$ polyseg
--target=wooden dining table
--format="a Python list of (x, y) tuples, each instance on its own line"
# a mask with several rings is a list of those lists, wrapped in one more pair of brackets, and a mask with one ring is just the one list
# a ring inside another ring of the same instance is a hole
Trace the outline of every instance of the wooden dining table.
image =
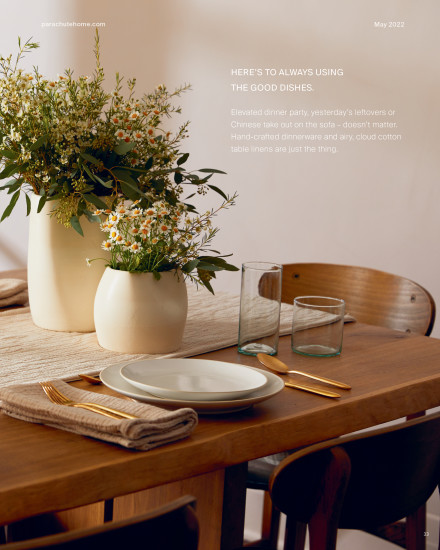
[[(0, 414), (0, 524), (7, 524), (43, 513), (55, 513), (66, 529), (97, 524), (107, 519), (120, 519), (153, 508), (182, 494), (192, 494), (198, 498), (197, 512), (200, 522), (200, 549), (229, 550), (242, 544), (247, 461), (335, 437), (440, 406), (440, 340), (354, 322), (345, 325), (342, 355), (330, 358), (303, 357), (292, 352), (289, 337), (281, 337), (278, 355), (288, 366), (345, 382), (353, 387), (348, 391), (341, 390), (341, 399), (331, 399), (285, 387), (280, 393), (243, 411), (225, 414), (199, 416), (199, 424), (189, 438), (144, 452), (129, 450), (112, 444), (38, 424), (32, 424)], [(238, 354), (236, 346), (196, 356), (201, 359), (213, 359), (265, 369), (255, 357)], [(74, 381), (75, 385), (84, 389), (116, 395), (105, 385), (93, 386), (83, 381)], [(304, 382), (305, 378), (289, 375), (290, 379)]]

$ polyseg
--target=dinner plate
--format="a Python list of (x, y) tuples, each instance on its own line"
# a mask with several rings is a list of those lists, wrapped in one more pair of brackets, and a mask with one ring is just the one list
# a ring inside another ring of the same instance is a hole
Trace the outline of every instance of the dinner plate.
[(125, 364), (120, 371), (122, 377), (128, 382), (139, 389), (160, 397), (175, 399), (197, 401), (218, 401), (233, 400), (245, 397), (259, 389), (267, 383), (267, 379), (263, 372), (241, 365), (218, 361), (188, 358), (143, 360)]
[(267, 379), (267, 383), (263, 386), (245, 398), (233, 400), (217, 401), (197, 401), (161, 398), (148, 393), (133, 386), (120, 375), (121, 363), (104, 368), (100, 374), (101, 381), (109, 388), (128, 397), (144, 402), (160, 406), (173, 407), (189, 407), (194, 409), (201, 414), (218, 414), (235, 412), (249, 408), (253, 405), (266, 400), (274, 396), (284, 388), (284, 383), (282, 379), (276, 375), (253, 367), (248, 367), (260, 372), (262, 372)]

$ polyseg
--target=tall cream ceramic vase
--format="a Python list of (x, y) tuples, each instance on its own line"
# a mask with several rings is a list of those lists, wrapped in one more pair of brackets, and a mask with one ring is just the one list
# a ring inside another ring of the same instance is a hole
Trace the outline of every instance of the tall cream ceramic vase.
[(183, 275), (177, 271), (162, 272), (159, 280), (155, 279), (152, 273), (133, 273), (111, 269), (107, 266), (96, 293), (94, 311), (96, 331), (99, 344), (104, 348), (114, 351), (135, 354), (162, 354), (176, 351), (181, 345), (187, 316), (188, 302), (186, 285)]
[(49, 215), (55, 205), (55, 201), (47, 202), (40, 213), (36, 213), (40, 197), (36, 195), (31, 198), (31, 209), (29, 225), (28, 272), (29, 301), (33, 322), (39, 327), (56, 331), (94, 332), (94, 321), (93, 312), (95, 293), (105, 268), (105, 261), (94, 261), (89, 268), (85, 259), (103, 257), (105, 254), (100, 245), (104, 239), (98, 223), (91, 223), (85, 219), (80, 221), (84, 232), (84, 238), (72, 228), (66, 228)]

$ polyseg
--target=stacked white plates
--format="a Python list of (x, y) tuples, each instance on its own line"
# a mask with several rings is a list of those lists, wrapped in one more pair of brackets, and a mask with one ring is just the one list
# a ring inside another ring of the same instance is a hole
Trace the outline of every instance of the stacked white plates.
[(118, 392), (138, 400), (165, 406), (190, 407), (204, 414), (233, 412), (247, 408), (252, 405), (268, 399), (282, 390), (285, 384), (278, 376), (252, 367), (224, 362), (189, 358), (163, 359), (138, 361), (121, 365), (113, 365), (101, 371), (101, 380), (105, 385)]

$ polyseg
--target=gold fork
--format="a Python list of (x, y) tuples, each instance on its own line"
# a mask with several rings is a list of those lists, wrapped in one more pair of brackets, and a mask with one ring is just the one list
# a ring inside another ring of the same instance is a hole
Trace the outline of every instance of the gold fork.
[(41, 387), (49, 399), (56, 404), (81, 408), (115, 419), (135, 419), (137, 417), (128, 413), (107, 407), (103, 405), (95, 403), (80, 402), (76, 402), (68, 398), (63, 394), (50, 382), (40, 382)]

